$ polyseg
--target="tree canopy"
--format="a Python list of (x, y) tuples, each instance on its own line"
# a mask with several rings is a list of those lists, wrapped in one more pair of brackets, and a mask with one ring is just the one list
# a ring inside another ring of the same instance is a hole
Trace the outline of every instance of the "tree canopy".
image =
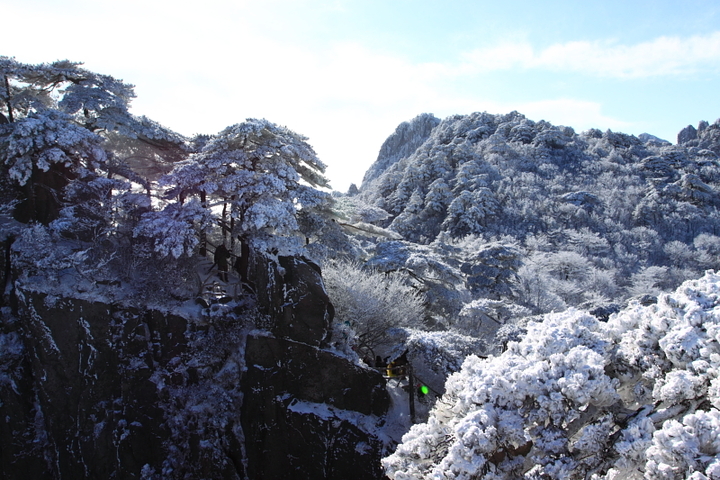
[[(173, 171), (160, 180), (160, 185), (168, 188), (168, 195), (183, 203), (188, 196), (194, 195), (207, 202), (210, 209), (222, 205), (221, 223), (223, 229), (232, 236), (260, 244), (274, 239), (277, 247), (281, 245), (289, 247), (302, 241), (291, 237), (298, 231), (297, 215), (300, 210), (313, 208), (326, 202), (330, 196), (319, 191), (317, 187), (327, 187), (327, 180), (322, 174), (326, 168), (303, 136), (265, 120), (250, 119), (243, 123), (234, 125), (209, 138), (198, 152), (193, 154), (186, 160), (177, 164)], [(276, 241), (283, 237), (286, 241)]]

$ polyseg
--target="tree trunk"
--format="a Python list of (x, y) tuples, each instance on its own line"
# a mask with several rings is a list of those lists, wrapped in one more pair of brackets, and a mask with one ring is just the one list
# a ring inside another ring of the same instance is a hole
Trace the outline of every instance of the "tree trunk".
[(415, 422), (416, 415), (415, 408), (415, 394), (414, 377), (413, 373), (412, 364), (408, 363), (406, 367), (407, 373), (409, 392), (409, 410), (411, 422), (413, 425)]
[[(206, 230), (202, 230), (200, 237), (200, 243), (199, 254), (204, 258), (207, 254), (207, 235), (205, 231)], [(207, 203), (206, 192), (201, 190), (200, 194), (201, 206), (205, 209), (207, 209)]]
[(13, 124), (14, 121), (14, 116), (11, 101), (11, 94), (9, 80), (7, 76), (8, 75), (4, 75), (4, 80), (6, 92), (6, 103), (8, 111), (8, 121)]

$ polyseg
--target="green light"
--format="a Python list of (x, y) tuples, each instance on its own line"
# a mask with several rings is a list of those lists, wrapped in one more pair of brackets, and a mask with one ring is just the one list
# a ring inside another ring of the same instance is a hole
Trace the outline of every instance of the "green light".
[(425, 385), (421, 385), (419, 390), (421, 394), (426, 395), (429, 393), (429, 388)]

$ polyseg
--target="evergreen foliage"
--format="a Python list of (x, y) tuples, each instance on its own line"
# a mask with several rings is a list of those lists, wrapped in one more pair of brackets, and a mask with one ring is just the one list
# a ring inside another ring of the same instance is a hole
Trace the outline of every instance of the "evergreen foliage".
[[(465, 258), (464, 286), (474, 298), (500, 299), (527, 307), (534, 315), (575, 306), (592, 310), (622, 303), (637, 295), (656, 295), (719, 265), (717, 257), (702, 254), (698, 249), (720, 233), (718, 194), (720, 187), (719, 141), (720, 122), (711, 125), (706, 122), (682, 144), (674, 145), (649, 135), (638, 137), (610, 131), (592, 130), (578, 134), (570, 128), (530, 120), (516, 112), (505, 115), (482, 113), (452, 116), (436, 123), (428, 132), (426, 115), (412, 120), (387, 140), (393, 145), (392, 155), (382, 152), (357, 196), (389, 213), (388, 219), (377, 223), (399, 233), (411, 248), (430, 250), (448, 264), (446, 244), (462, 244), (467, 236), (476, 239), (460, 249), (496, 242), (516, 250), (512, 279), (488, 278), (487, 262), (473, 266), (472, 251), (449, 255)], [(476, 271), (484, 270), (491, 291), (480, 292)], [(397, 143), (399, 132), (419, 132), (404, 146)], [(371, 263), (383, 264), (381, 248)]]
[(317, 188), (327, 186), (327, 180), (322, 176), (325, 166), (318, 158), (304, 137), (265, 120), (251, 120), (232, 126), (205, 141), (201, 149), (186, 160), (177, 164), (172, 172), (160, 180), (160, 186), (169, 187), (167, 198), (182, 204), (188, 196), (195, 195), (211, 210), (220, 204), (223, 210), (218, 219), (224, 234), (256, 244), (257, 248), (283, 248), (286, 253), (295, 253), (304, 242), (293, 234), (299, 230), (297, 215), (299, 210), (310, 210), (327, 202), (328, 194), (321, 193)]
[(201, 293), (210, 274), (206, 263), (207, 245), (227, 249), (230, 257), (249, 257), (249, 247), (261, 255), (300, 254), (308, 232), (300, 232), (301, 226), (310, 230), (330, 221), (323, 218), (331, 203), (323, 173), (325, 168), (303, 136), (265, 120), (250, 120), (227, 128), (218, 134), (187, 139), (149, 119), (132, 115), (128, 109), (134, 94), (132, 86), (114, 78), (84, 70), (80, 63), (65, 61), (34, 65), (23, 64), (7, 57), (0, 57), (0, 179), (3, 187), (1, 215), (11, 214), (17, 222), (2, 238), (18, 239), (15, 246), (19, 276), (56, 279), (64, 275), (78, 275), (94, 285), (118, 285), (127, 281), (123, 296), (136, 289), (136, 298), (162, 302), (164, 295), (183, 301)]
[(510, 342), (504, 354), (483, 359), (470, 354), (459, 372), (449, 376), (442, 399), (436, 403), (427, 422), (413, 426), (395, 452), (383, 461), (390, 479), (501, 479), (534, 478), (571, 479), (711, 479), (717, 476), (720, 453), (718, 366), (720, 347), (717, 336), (720, 277), (712, 272), (701, 279), (684, 283), (675, 293), (662, 295), (656, 305), (644, 306), (634, 304), (604, 323), (585, 313), (572, 309), (560, 314), (550, 314), (528, 325), (528, 333), (519, 341)]

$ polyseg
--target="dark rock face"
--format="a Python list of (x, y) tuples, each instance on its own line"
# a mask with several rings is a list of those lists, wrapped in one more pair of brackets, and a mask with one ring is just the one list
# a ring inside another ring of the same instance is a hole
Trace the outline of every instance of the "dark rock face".
[(315, 346), (326, 346), (330, 337), (332, 320), (334, 316), (334, 309), (325, 290), (319, 267), (308, 260), (296, 257), (279, 257), (279, 265), (262, 258), (255, 258), (251, 267), (251, 274), (255, 280), (257, 295), (261, 310), (270, 317), (268, 326), (275, 336), (289, 339)]
[[(151, 379), (152, 374), (186, 347), (184, 338), (187, 322), (181, 317), (114, 307), (101, 303), (70, 299), (60, 299), (37, 293), (19, 291), (21, 315), (13, 325), (24, 343), (25, 351), (19, 378), (24, 390), (7, 404), (7, 390), (3, 388), (3, 416), (6, 408), (24, 411), (22, 416), (15, 415), (1, 432), (3, 451), (2, 478), (135, 478), (146, 464), (152, 465), (164, 457), (162, 441), (168, 434), (157, 386)], [(26, 432), (23, 444), (14, 439), (16, 430)], [(20, 466), (26, 461), (34, 467), (29, 472)]]
[[(245, 389), (253, 393), (243, 401), (242, 418), (248, 461), (249, 478), (338, 479), (375, 479), (383, 476), (379, 463), (372, 454), (382, 449), (378, 440), (360, 427), (355, 419), (370, 415), (382, 416), (389, 408), (389, 398), (381, 375), (377, 372), (350, 365), (343, 359), (332, 354), (298, 342), (270, 337), (248, 336), (246, 353), (247, 371), (244, 378)], [(364, 420), (373, 422), (372, 417)]]
[[(199, 315), (177, 314), (105, 303), (97, 300), (59, 297), (17, 285), (17, 307), (3, 306), (0, 330), (0, 479), (68, 478), (225, 479), (258, 478), (373, 479), (382, 477), (379, 461), (383, 447), (372, 431), (388, 409), (389, 401), (382, 377), (320, 348), (329, 336), (332, 309), (317, 268), (303, 259), (280, 258), (282, 266), (256, 261), (258, 301), (263, 314), (251, 309), (241, 315), (228, 306), (226, 316), (207, 318)], [(258, 323), (265, 323), (267, 334), (247, 335)]]
[(38, 168), (33, 168), (33, 181), (26, 183), (21, 189), (22, 200), (14, 211), (14, 218), (24, 224), (34, 220), (47, 225), (59, 215), (63, 188), (76, 176), (69, 168), (60, 163), (56, 163), (51, 165), (48, 171), (43, 171)]
[(294, 257), (280, 257), (280, 265), (285, 271), (282, 284), (285, 290), (285, 300), (281, 315), (277, 318), (272, 332), (277, 336), (316, 346), (325, 346), (329, 340), (331, 323), (334, 316), (334, 310), (323, 284), (319, 267), (305, 260)]
[(44, 458), (43, 450), (39, 444), (46, 436), (45, 430), (42, 424), (44, 420), (42, 413), (34, 407), (35, 392), (33, 386), (30, 363), (20, 335), (9, 326), (3, 325), (0, 335), (0, 415), (0, 478), (6, 479), (31, 478), (47, 478), (46, 474), (48, 465)]
[(353, 411), (366, 415), (382, 416), (389, 408), (389, 397), (381, 374), (374, 370), (369, 370), (349, 363), (343, 358), (323, 350), (294, 341), (263, 336), (249, 336), (247, 340), (246, 355), (248, 384), (271, 384), (276, 391), (284, 390), (292, 393), (294, 398), (315, 403), (326, 403), (337, 409)]

